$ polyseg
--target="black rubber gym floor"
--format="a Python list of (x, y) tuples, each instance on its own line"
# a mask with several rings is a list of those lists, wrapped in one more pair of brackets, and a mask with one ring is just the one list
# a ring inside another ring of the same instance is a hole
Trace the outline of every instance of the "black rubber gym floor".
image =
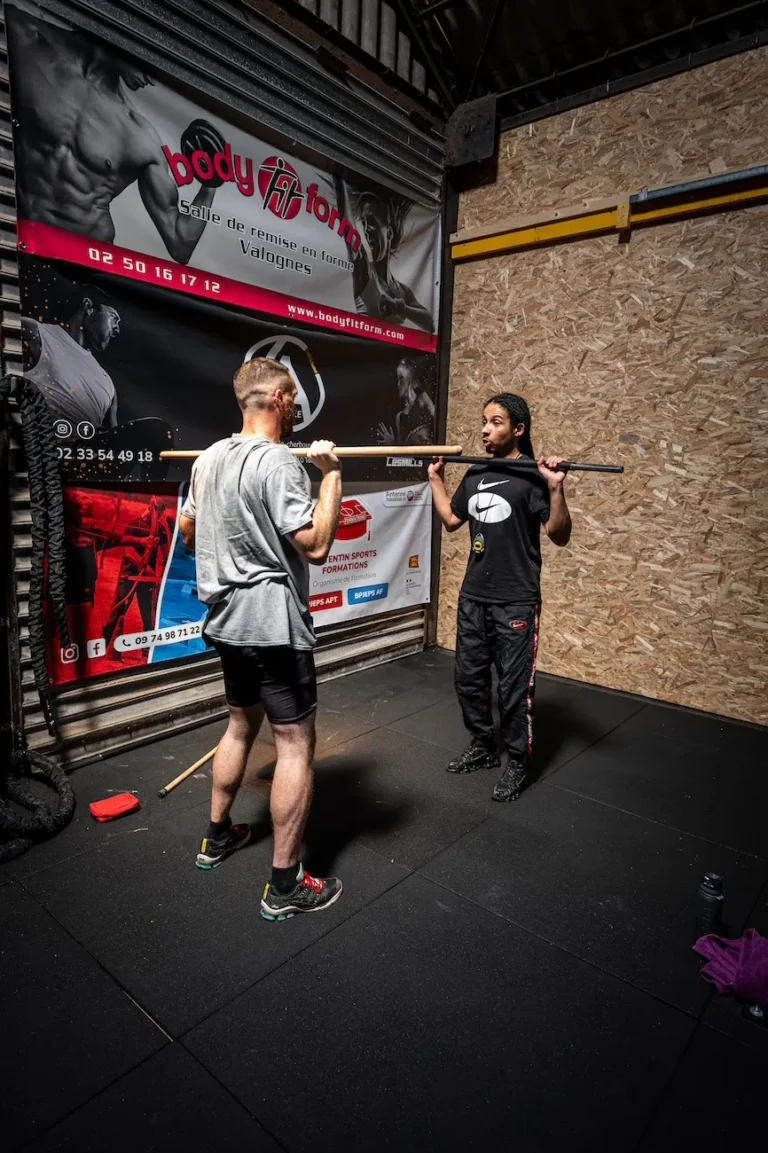
[[(307, 1153), (509, 1150), (649, 1151), (722, 1149), (723, 1140), (765, 1140), (768, 1030), (746, 1020), (734, 1000), (717, 996), (701, 979), (693, 942), (693, 901), (703, 871), (724, 873), (726, 931), (735, 937), (749, 926), (768, 936), (768, 731), (542, 676), (538, 686), (536, 781), (515, 804), (491, 802), (492, 775), (447, 776), (444, 762), (467, 743), (452, 695), (452, 654), (433, 651), (321, 685), (316, 796), (303, 859), (317, 872), (337, 871), (346, 886), (342, 900), (326, 913), (273, 925), (260, 920), (258, 905), (271, 858), (267, 809), (273, 745), (259, 741), (233, 817), (255, 825), (254, 844), (208, 874), (193, 864), (207, 818), (209, 766), (162, 802), (156, 789), (214, 745), (224, 725), (208, 726), (75, 772), (77, 817), (62, 834), (0, 870), (3, 1144), (9, 1150), (127, 1153), (237, 1147)], [(88, 816), (88, 802), (124, 790), (137, 790), (143, 809), (119, 822), (99, 826)]]

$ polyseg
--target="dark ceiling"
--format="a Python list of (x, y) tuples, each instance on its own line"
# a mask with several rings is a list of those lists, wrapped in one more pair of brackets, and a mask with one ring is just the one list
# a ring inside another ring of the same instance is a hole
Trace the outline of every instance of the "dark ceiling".
[(414, 36), (414, 50), (423, 49), (431, 85), (458, 104), (489, 93), (499, 93), (498, 111), (503, 124), (522, 122), (603, 94), (629, 87), (765, 42), (768, 25), (767, 0), (737, 3), (732, 0), (395, 0), (400, 17)]
[(495, 93), (497, 118), (502, 128), (513, 127), (768, 43), (768, 0), (239, 0), (254, 7), (312, 45), (331, 71), (350, 72), (398, 92), (400, 101), (416, 119), (419, 108), (433, 126), (444, 123), (458, 105)]

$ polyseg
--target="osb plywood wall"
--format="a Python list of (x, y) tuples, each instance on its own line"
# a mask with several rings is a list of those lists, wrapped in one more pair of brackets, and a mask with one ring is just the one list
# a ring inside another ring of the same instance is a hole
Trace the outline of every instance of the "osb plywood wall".
[[(480, 452), (479, 415), (483, 400), (495, 390), (522, 392), (532, 406), (534, 448), (578, 459), (624, 463), (624, 477), (569, 476), (566, 485), (575, 525), (572, 544), (560, 551), (544, 539), (543, 616), (540, 668), (548, 672), (768, 724), (768, 450), (768, 208), (763, 207), (635, 232), (627, 246), (607, 237), (457, 267), (447, 439)], [(499, 183), (465, 196), (460, 219), (464, 227), (552, 205), (691, 178), (706, 170), (768, 162), (768, 50), (761, 50), (511, 133), (502, 139)], [(453, 648), (455, 608), (468, 548), (466, 530), (443, 538), (439, 642)]]

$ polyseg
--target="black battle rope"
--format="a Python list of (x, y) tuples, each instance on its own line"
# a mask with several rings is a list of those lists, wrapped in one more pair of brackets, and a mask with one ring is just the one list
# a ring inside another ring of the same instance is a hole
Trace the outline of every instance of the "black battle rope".
[[(55, 834), (65, 827), (72, 818), (75, 806), (75, 796), (70, 780), (62, 768), (47, 756), (30, 751), (12, 753), (6, 770), (0, 777), (0, 865), (21, 855), (39, 841)], [(56, 796), (52, 803), (43, 800), (23, 783), (22, 778), (30, 775), (32, 770), (54, 788)], [(26, 809), (27, 813), (18, 811), (9, 802)]]
[(29, 598), (29, 637), (34, 677), (48, 731), (53, 736), (59, 736), (50, 695), (45, 647), (44, 620), (43, 616), (47, 559), (48, 585), (62, 647), (68, 647), (71, 641), (66, 607), (65, 528), (63, 495), (51, 414), (43, 396), (30, 381), (24, 380), (16, 393), (22, 419), (22, 438), (28, 469), (32, 526), (31, 530), (32, 544)]
[[(28, 470), (32, 524), (32, 553), (29, 604), (29, 634), (35, 680), (49, 733), (57, 737), (47, 673), (43, 619), (47, 559), (49, 589), (63, 646), (71, 644), (66, 610), (65, 531), (63, 494), (50, 413), (44, 399), (32, 383), (14, 374), (0, 379), (0, 400), (16, 396), (22, 420), (22, 439)], [(39, 841), (60, 831), (72, 818), (75, 806), (74, 790), (64, 770), (49, 757), (37, 752), (17, 750), (11, 754), (7, 766), (0, 766), (0, 864), (18, 857)], [(34, 778), (52, 787), (55, 796), (44, 799), (43, 794), (28, 787), (23, 778)]]

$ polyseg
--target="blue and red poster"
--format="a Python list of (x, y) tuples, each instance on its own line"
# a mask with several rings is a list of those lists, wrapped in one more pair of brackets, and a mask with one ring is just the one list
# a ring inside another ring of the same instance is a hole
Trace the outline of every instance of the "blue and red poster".
[(67, 649), (61, 645), (51, 613), (49, 617), (49, 675), (54, 684), (64, 684), (203, 652), (207, 647), (201, 635), (204, 608), (197, 599), (194, 558), (187, 553), (178, 532), (178, 515), (182, 500), (182, 486), (136, 487), (126, 491), (66, 488), (65, 493), (67, 517), (67, 601), (72, 643)]
[[(205, 608), (197, 599), (194, 557), (187, 552), (177, 527), (185, 486), (164, 485), (121, 490), (94, 488), (65, 489), (67, 520), (67, 601), (72, 645), (62, 647), (52, 610), (47, 613), (49, 674), (52, 684), (63, 685), (204, 653), (208, 647), (202, 635)], [(429, 599), (431, 506), (429, 484), (423, 483), (344, 497), (336, 539), (324, 564), (310, 567), (310, 607), (316, 628), (421, 604)]]

